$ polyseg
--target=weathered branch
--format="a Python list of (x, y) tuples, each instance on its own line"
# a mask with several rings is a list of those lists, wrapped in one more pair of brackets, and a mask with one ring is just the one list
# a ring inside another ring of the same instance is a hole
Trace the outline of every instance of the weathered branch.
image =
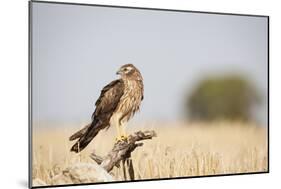
[[(97, 155), (93, 152), (90, 157), (103, 167), (107, 172), (110, 172), (116, 165), (118, 168), (121, 160), (126, 161), (126, 159), (130, 158), (132, 152), (138, 147), (144, 145), (141, 142), (137, 143), (139, 141), (150, 139), (157, 136), (156, 135), (155, 131), (147, 131), (141, 132), (143, 131), (138, 131), (131, 135), (129, 135), (128, 139), (125, 141), (120, 141), (114, 145), (113, 149), (104, 157), (101, 157)], [(129, 161), (129, 171), (130, 175), (132, 172), (133, 174), (132, 161)]]

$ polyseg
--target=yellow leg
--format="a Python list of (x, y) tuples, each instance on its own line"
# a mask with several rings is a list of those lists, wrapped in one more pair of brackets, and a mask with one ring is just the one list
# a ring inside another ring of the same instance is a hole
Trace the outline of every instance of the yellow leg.
[(121, 126), (120, 124), (120, 128), (121, 136), (122, 140), (127, 140), (128, 137), (125, 130), (125, 125), (123, 122)]
[(120, 127), (119, 122), (116, 118), (114, 121), (114, 124), (116, 128), (117, 133), (116, 142), (123, 140), (122, 139), (122, 134), (120, 130)]

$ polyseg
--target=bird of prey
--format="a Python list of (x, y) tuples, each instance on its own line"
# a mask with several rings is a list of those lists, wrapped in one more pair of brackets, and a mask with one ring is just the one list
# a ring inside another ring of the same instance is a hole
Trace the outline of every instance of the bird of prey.
[(125, 124), (132, 118), (135, 113), (139, 110), (141, 102), (143, 99), (144, 88), (142, 75), (138, 69), (132, 64), (125, 64), (118, 70), (116, 74), (121, 76), (120, 78), (111, 82), (103, 88), (99, 97), (95, 104), (96, 107), (94, 112), (92, 115), (92, 119), (91, 123), (86, 126), (82, 129), (72, 135), (69, 139), (73, 140), (77, 139), (76, 143), (72, 146), (71, 150), (77, 153), (83, 150), (91, 141), (98, 133), (101, 130), (107, 128), (114, 125), (117, 130), (117, 140), (126, 140), (127, 136), (125, 132)]

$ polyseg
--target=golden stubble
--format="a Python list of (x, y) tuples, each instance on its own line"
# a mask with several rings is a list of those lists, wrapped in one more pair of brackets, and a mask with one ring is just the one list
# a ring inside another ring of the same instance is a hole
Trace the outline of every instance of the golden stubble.
[[(158, 136), (150, 141), (144, 141), (144, 146), (135, 150), (132, 155), (136, 179), (150, 179), (195, 176), (221, 174), (228, 174), (250, 172), (259, 172), (268, 170), (267, 143), (267, 129), (263, 127), (258, 127), (251, 124), (232, 122), (215, 122), (213, 123), (192, 123), (184, 124), (180, 123), (150, 124), (144, 124), (140, 126), (136, 126), (128, 127), (127, 132), (130, 133), (140, 130), (147, 130), (154, 129)], [(78, 154), (69, 151), (73, 143), (68, 141), (68, 137), (78, 129), (71, 125), (69, 127), (44, 129), (33, 129), (33, 153), (32, 151), (33, 165), (32, 170), (33, 174), (33, 178), (38, 178), (44, 181), (48, 184), (51, 184), (51, 178), (59, 173), (68, 166), (80, 162), (92, 162), (88, 155), (94, 150), (96, 154), (103, 156), (112, 148), (116, 135), (115, 130), (111, 128), (107, 131), (101, 131), (85, 150)], [(112, 173), (117, 180), (123, 180), (123, 174), (121, 169), (114, 168)]]

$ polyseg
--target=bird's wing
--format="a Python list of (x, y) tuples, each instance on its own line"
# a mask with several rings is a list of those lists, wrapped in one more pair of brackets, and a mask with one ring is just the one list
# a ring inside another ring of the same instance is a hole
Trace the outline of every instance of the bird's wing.
[(124, 84), (122, 80), (114, 80), (103, 88), (99, 97), (95, 104), (96, 108), (92, 116), (92, 123), (84, 128), (80, 130), (71, 136), (69, 139), (72, 140), (79, 138), (79, 140), (75, 143), (71, 149), (71, 151), (73, 151), (78, 152), (84, 149), (97, 134), (99, 131), (109, 126), (110, 119), (115, 110), (119, 103), (120, 99), (124, 92)]
[(123, 81), (119, 79), (120, 80), (115, 80), (110, 83), (103, 88), (99, 97), (95, 104), (96, 108), (93, 114), (92, 113), (92, 118), (93, 120), (104, 114), (112, 114), (116, 108), (120, 100), (120, 99), (124, 92), (124, 83)]

